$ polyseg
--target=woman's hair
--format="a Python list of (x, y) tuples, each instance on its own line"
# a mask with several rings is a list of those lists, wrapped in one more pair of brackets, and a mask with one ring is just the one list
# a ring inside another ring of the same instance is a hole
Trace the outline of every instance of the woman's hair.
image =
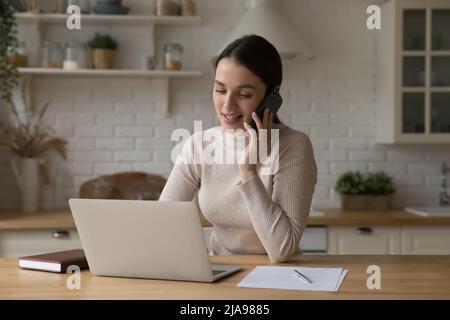
[[(239, 64), (244, 66), (261, 79), (266, 86), (267, 90), (269, 90), (276, 86), (280, 86), (282, 81), (282, 65), (281, 58), (276, 48), (268, 41), (262, 37), (257, 35), (246, 35), (234, 41), (227, 46), (213, 62), (214, 70), (216, 70), (219, 63), (223, 58), (230, 58)], [(273, 117), (273, 122), (279, 124), (283, 123), (279, 119), (276, 112)]]

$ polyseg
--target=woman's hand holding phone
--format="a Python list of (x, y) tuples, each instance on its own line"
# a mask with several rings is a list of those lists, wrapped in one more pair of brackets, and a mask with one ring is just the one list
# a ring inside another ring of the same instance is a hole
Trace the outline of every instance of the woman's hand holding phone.
[[(241, 159), (239, 166), (239, 170), (240, 176), (242, 183), (248, 180), (257, 174), (257, 163), (260, 161), (259, 156), (258, 144), (259, 145), (258, 139), (258, 135), (256, 131), (251, 125), (244, 121), (244, 126), (250, 137), (250, 141), (245, 150), (243, 158), (245, 159)], [(267, 147), (268, 153), (270, 153), (271, 141), (271, 134), (270, 136), (273, 120), (273, 113), (266, 108), (264, 111), (264, 115), (262, 121), (254, 111), (252, 114), (252, 118), (255, 123), (258, 130), (263, 129), (267, 129)], [(250, 154), (257, 154), (257, 159), (256, 163), (250, 163)]]

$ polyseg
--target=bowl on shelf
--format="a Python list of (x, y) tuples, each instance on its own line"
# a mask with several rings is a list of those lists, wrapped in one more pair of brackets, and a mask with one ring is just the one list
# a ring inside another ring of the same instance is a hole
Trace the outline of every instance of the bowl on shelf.
[(122, 5), (122, 1), (120, 0), (98, 0), (96, 4), (92, 9), (92, 10), (94, 14), (117, 15), (125, 15), (129, 13), (130, 8)]

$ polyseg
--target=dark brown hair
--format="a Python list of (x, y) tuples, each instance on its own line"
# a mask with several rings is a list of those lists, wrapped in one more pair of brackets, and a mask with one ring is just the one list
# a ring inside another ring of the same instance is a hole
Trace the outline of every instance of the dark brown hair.
[[(261, 36), (255, 35), (247, 35), (235, 40), (227, 46), (213, 62), (214, 71), (216, 71), (219, 62), (224, 58), (231, 58), (236, 62), (244, 66), (261, 79), (268, 90), (276, 86), (280, 86), (282, 81), (282, 65), (281, 58), (276, 48), (271, 43)], [(273, 122), (275, 123), (282, 124), (276, 113), (273, 116)]]

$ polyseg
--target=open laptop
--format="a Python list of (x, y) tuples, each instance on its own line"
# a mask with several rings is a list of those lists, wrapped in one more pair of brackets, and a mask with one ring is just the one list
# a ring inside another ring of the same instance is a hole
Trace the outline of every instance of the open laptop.
[(173, 201), (119, 200), (81, 199), (70, 199), (69, 203), (86, 257), (91, 271), (94, 275), (191, 281), (206, 282), (212, 282), (240, 270), (242, 266), (230, 265), (214, 265), (210, 263), (208, 251), (202, 229), (198, 209), (194, 202)]

